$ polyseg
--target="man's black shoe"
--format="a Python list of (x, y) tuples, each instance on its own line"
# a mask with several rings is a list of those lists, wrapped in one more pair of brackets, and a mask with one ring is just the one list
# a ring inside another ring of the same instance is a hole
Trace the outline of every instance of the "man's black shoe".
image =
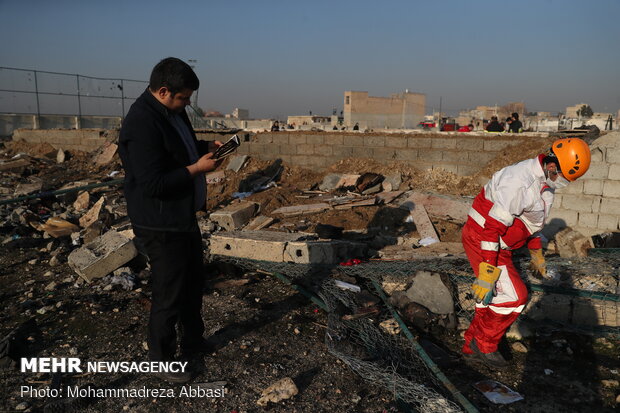
[(159, 372), (154, 374), (154, 376), (166, 381), (170, 383), (175, 383), (180, 384), (189, 382), (192, 378), (192, 374), (189, 370), (184, 372)]
[(510, 365), (498, 351), (490, 353), (484, 353), (480, 351), (476, 344), (475, 339), (472, 339), (470, 343), (470, 347), (474, 353), (475, 357), (482, 362), (487, 366), (493, 369), (504, 369)]

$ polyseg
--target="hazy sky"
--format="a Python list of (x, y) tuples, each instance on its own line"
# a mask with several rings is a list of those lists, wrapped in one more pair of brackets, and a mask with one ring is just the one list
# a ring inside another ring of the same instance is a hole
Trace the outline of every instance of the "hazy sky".
[(617, 113), (620, 106), (620, 0), (465, 1), (461, 0), (412, 1), (320, 0), (229, 1), (89, 0), (0, 0), (0, 66), (74, 73), (91, 76), (148, 80), (151, 69), (160, 59), (169, 56), (197, 60), (196, 71), (201, 81), (198, 102), (202, 108), (230, 112), (236, 107), (249, 109), (252, 117), (281, 117), (298, 114), (331, 114), (333, 108), (342, 109), (344, 90), (364, 90), (372, 96), (387, 96), (407, 90), (427, 94), (427, 114), (438, 107), (442, 96), (443, 108), (451, 111), (523, 100), (530, 111), (563, 111), (566, 106), (586, 102), (596, 111)]

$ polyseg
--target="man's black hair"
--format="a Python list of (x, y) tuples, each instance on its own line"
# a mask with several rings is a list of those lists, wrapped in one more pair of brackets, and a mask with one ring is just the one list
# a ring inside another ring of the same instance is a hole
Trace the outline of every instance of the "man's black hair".
[(152, 92), (158, 91), (161, 87), (165, 87), (174, 95), (185, 89), (189, 89), (194, 91), (199, 88), (199, 80), (192, 68), (185, 62), (177, 58), (169, 57), (160, 61), (153, 69), (150, 78), (149, 87)]
[(519, 118), (519, 114), (515, 112), (516, 113), (512, 113), (512, 117), (516, 120), (520, 119)]

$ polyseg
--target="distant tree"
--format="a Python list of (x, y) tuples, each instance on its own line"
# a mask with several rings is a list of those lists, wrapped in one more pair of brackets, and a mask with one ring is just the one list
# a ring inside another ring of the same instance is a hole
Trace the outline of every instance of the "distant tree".
[(577, 111), (577, 115), (580, 117), (586, 118), (590, 118), (593, 116), (593, 112), (592, 108), (588, 105), (582, 105), (582, 107)]

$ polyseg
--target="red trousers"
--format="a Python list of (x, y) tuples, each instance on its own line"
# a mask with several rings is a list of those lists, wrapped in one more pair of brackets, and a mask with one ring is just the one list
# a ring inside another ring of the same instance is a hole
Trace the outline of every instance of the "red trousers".
[[(496, 284), (497, 294), (488, 305), (476, 304), (475, 315), (469, 327), (465, 333), (465, 343), (461, 351), (466, 354), (471, 354), (470, 341), (475, 338), (477, 346), (483, 353), (489, 353), (497, 351), (498, 344), (505, 332), (518, 317), (526, 304), (528, 295), (527, 289), (513, 263), (511, 251), (500, 249), (497, 266), (502, 270), (500, 277)], [(475, 275), (478, 277), (479, 264), (483, 259), (481, 254), (480, 239), (482, 228), (473, 219), (469, 218), (462, 230), (462, 242), (466, 253)]]

